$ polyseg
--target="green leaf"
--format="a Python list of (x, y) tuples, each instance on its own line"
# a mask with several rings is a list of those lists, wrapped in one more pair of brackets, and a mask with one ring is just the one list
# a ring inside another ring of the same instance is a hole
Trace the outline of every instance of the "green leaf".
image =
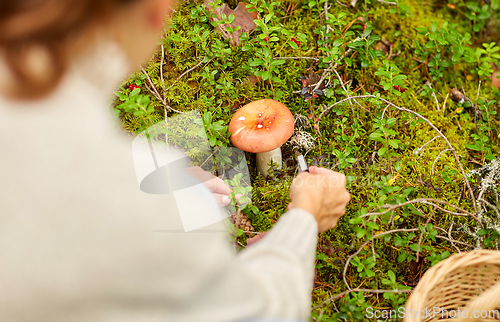
[(377, 140), (376, 141), (384, 137), (383, 133), (379, 132), (374, 132), (370, 134), (369, 138), (373, 140)]
[(402, 262), (406, 259), (408, 254), (405, 252), (404, 252), (400, 254), (397, 259), (398, 262)]
[(436, 32), (438, 27), (438, 23), (437, 22), (433, 22), (431, 26), (431, 30), (433, 34), (434, 33)]
[(414, 244), (409, 245), (409, 247), (412, 251), (416, 252), (420, 249), (419, 248), (418, 244), (414, 243)]
[(262, 77), (261, 75), (263, 81), (264, 81), (270, 78), (272, 73), (270, 71), (266, 71), (262, 73)]
[(206, 125), (211, 123), (211, 113), (209, 112), (204, 112), (203, 119), (204, 124)]
[(382, 284), (387, 285), (393, 285), (393, 284), (390, 280), (386, 279), (383, 279), (381, 280)]
[(391, 145), (393, 148), (397, 149), (399, 146), (398, 140), (390, 140), (388, 141), (389, 145)]
[(388, 273), (389, 278), (394, 284), (396, 281), (395, 273), (391, 270), (389, 270)]
[(465, 146), (468, 148), (476, 151), (482, 151), (482, 148), (481, 147), (476, 145), (469, 144)]
[(283, 60), (279, 60), (279, 59), (277, 60), (273, 60), (270, 65), (275, 66), (282, 65), (287, 61)]
[(482, 229), (477, 232), (477, 233), (479, 236), (483, 236), (488, 234), (488, 230), (486, 229)]
[(383, 147), (378, 150), (378, 155), (380, 156), (384, 156), (386, 154), (387, 148), (385, 147)]
[(260, 20), (254, 20), (254, 23), (262, 29), (265, 29), (265, 27), (264, 23)]

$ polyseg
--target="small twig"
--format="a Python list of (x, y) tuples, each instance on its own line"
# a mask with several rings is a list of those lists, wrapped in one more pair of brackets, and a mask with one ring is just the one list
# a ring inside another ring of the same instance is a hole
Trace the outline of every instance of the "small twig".
[(152, 88), (150, 88), (146, 82), (146, 86), (149, 92), (164, 105), (164, 108), (166, 108), (171, 111), (175, 112), (179, 114), (183, 114), (184, 113), (175, 109), (174, 109), (167, 104), (165, 99), (163, 99), (160, 95), (158, 91), (154, 85), (150, 77), (147, 73), (141, 65), (141, 69), (142, 71), (146, 76), (150, 84), (151, 84)]
[[(336, 69), (338, 65), (338, 63), (336, 63), (332, 66), (331, 64), (330, 68), (324, 70), (324, 71), (321, 78), (316, 84), (316, 85), (313, 90), (313, 91), (318, 89), (319, 87), (326, 78), (329, 73), (330, 72)], [(341, 60), (353, 50), (350, 48), (338, 59)], [(358, 37), (351, 42), (353, 43), (362, 39)]]
[(428, 217), (428, 218), (422, 230), (421, 231), (418, 242), (417, 246), (416, 259), (417, 263), (419, 261), (420, 251), (420, 247), (423, 237), (425, 231), (428, 223), (429, 223), (433, 216), (434, 212)]
[[(437, 238), (446, 240), (450, 242), (450, 243), (454, 243), (458, 244), (475, 249), (476, 247), (472, 245), (459, 241), (453, 239), (453, 241), (447, 237), (439, 235), (434, 236)], [(460, 252), (460, 250), (457, 251)], [(458, 249), (457, 247), (456, 249)]]
[(370, 158), (369, 162), (371, 165), (374, 161), (377, 154), (377, 141), (375, 141), (374, 146), (374, 150)]
[(317, 321), (321, 321), (324, 313), (322, 308), (320, 312), (320, 313), (318, 317), (319, 318), (314, 319)]
[(446, 110), (446, 103), (450, 93), (447, 93), (446, 97), (445, 97), (442, 109), (443, 111), (443, 115)]
[[(347, 97), (350, 97), (349, 93), (346, 88), (340, 76), (336, 70), (337, 69), (333, 69), (333, 70), (337, 77), (340, 83), (342, 88), (346, 94)], [(364, 107), (355, 99), (352, 100), (359, 106), (359, 107), (367, 112), (371, 112), (369, 110)], [(353, 115), (354, 118), (354, 110), (352, 106), (352, 103), (349, 101)]]
[(474, 214), (467, 211), (445, 201), (436, 199), (428, 198), (419, 198), (417, 199), (413, 199), (400, 204), (392, 205), (387, 205), (376, 208), (374, 210), (385, 208), (386, 210), (382, 212), (372, 212), (359, 216), (359, 218), (368, 217), (372, 215), (382, 215), (392, 211), (399, 208), (412, 204), (417, 203), (421, 203), (433, 206), (439, 207), (438, 209), (442, 209), (434, 203), (440, 203), (451, 207), (456, 209), (462, 213), (456, 213), (445, 210), (444, 211), (451, 214), (455, 214), (461, 216), (471, 216), (475, 218)]
[(444, 149), (446, 150), (441, 151), (434, 161), (432, 165), (431, 172), (432, 175), (434, 175), (434, 168), (436, 163), (440, 158), (442, 155), (443, 154), (448, 151), (452, 151), (449, 149)]
[[(200, 62), (180, 75), (177, 79), (173, 81), (169, 88), (167, 88), (167, 91), (171, 89), (176, 83), (176, 82), (182, 78), (190, 72), (194, 70), (198, 67), (203, 63), (203, 58)], [(206, 62), (209, 63), (213, 58)]]
[(420, 147), (416, 150), (415, 149), (415, 154), (421, 154), (427, 145), (434, 141), (436, 139), (440, 137), (441, 136), (435, 136), (434, 138), (430, 140), (426, 143)]
[(371, 245), (372, 251), (373, 261), (376, 262), (376, 257), (374, 245), (374, 241), (373, 239)]
[(165, 101), (166, 90), (164, 80), (163, 71), (164, 53), (164, 47), (162, 43), (161, 48), (161, 57), (160, 70), (160, 74), (163, 90), (163, 98)]
[[(434, 91), (433, 90), (432, 94), (431, 94), (435, 101), (438, 112), (440, 112), (440, 109), (438, 101)], [(430, 85), (429, 86), (430, 88)]]
[(480, 90), (481, 85), (481, 81), (479, 81), (478, 86), (477, 94), (476, 99), (476, 104), (474, 106), (474, 121), (477, 128), (478, 114), (479, 110), (478, 107), (478, 102)]
[[(342, 88), (346, 94), (347, 97), (350, 97), (349, 93), (345, 87), (343, 81), (340, 76), (336, 70), (337, 69), (333, 69), (334, 72), (338, 79), (340, 83)], [(353, 116), (354, 119), (355, 117), (355, 115), (351, 100), (349, 100), (349, 102)], [(356, 100), (353, 101), (357, 102)]]
[(348, 8), (350, 6), (341, 3), (339, 0), (336, 0), (336, 2), (340, 5)]
[(452, 217), (449, 229), (447, 233), (448, 233), (449, 243), (450, 241), (451, 245), (458, 251), (458, 253), (462, 252), (460, 250), (455, 244), (451, 235), (452, 230), (454, 223), (454, 218)]
[(416, 116), (414, 116), (408, 120), (405, 124), (405, 125), (409, 124), (412, 120), (416, 118)]
[(384, 116), (387, 109), (388, 109), (389, 105), (387, 105), (384, 109), (382, 115), (381, 116), (381, 120), (382, 120)]
[(459, 241), (455, 239), (451, 236), (451, 228), (452, 226), (450, 224), (450, 229), (448, 232), (444, 229), (438, 226), (434, 226), (437, 230), (441, 230), (443, 232), (448, 234), (448, 237), (447, 237), (439, 235), (434, 236), (437, 238), (446, 240), (452, 244), (459, 253), (461, 252), (459, 248), (454, 245), (455, 243), (458, 244), (469, 247), (474, 249), (476, 247), (467, 243)]

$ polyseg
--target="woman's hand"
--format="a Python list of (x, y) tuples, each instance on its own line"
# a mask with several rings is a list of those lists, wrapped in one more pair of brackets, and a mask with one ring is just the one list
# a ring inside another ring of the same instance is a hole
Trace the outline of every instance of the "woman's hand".
[(199, 181), (209, 189), (212, 193), (218, 204), (222, 207), (228, 206), (230, 202), (229, 195), (232, 191), (230, 187), (221, 179), (215, 176), (209, 172), (204, 170), (200, 167), (190, 167), (186, 169), (186, 173), (193, 177)]
[(309, 173), (303, 172), (296, 177), (292, 183), (290, 197), (292, 201), (288, 207), (289, 209), (300, 208), (309, 212), (314, 216), (318, 223), (319, 232), (325, 231), (335, 227), (339, 219), (345, 212), (345, 208), (350, 199), (350, 195), (346, 188), (346, 177), (342, 174), (328, 169), (311, 166), (309, 169)]

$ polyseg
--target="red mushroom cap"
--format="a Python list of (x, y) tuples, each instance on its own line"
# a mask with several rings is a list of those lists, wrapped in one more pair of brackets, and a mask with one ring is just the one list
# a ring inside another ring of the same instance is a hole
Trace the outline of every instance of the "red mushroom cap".
[(269, 99), (263, 99), (249, 103), (244, 106), (235, 113), (229, 125), (229, 132), (231, 132), (231, 142), (238, 148), (244, 151), (255, 153), (271, 151), (282, 145), (292, 136), (294, 129), (294, 119), (292, 114), (288, 108), (283, 104), (275, 100)]

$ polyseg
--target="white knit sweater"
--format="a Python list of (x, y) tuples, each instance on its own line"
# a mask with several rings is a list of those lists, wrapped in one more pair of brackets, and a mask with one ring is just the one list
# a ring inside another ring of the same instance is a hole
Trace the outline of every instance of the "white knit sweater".
[[(318, 224), (308, 212), (298, 209), (290, 211), (281, 218), (267, 236), (256, 244), (237, 254), (229, 244), (227, 234), (196, 231), (189, 233), (168, 233), (161, 230), (182, 228), (180, 217), (176, 214), (169, 196), (147, 194), (140, 191), (135, 175), (131, 151), (131, 138), (124, 135), (110, 115), (109, 101), (112, 90), (123, 76), (127, 63), (116, 47), (107, 44), (74, 66), (54, 93), (39, 102), (10, 101), (0, 96), (0, 322), (126, 322), (181, 321), (210, 322), (238, 321), (250, 318), (280, 318), (307, 321), (309, 317)], [(209, 229), (222, 229), (219, 223)]]

